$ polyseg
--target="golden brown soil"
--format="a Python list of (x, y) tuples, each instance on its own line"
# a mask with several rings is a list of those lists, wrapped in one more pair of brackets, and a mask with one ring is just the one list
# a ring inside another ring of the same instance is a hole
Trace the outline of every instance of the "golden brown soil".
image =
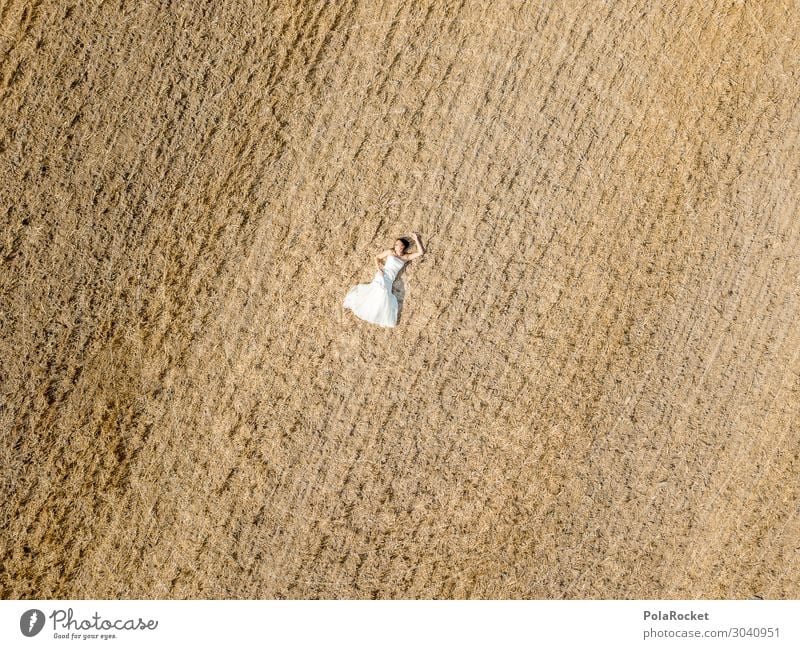
[[(800, 598), (800, 219), (800, 6), (793, 1), (385, 2), (76, 2), (11, 0), (0, 5), (1, 398), (0, 595), (9, 598)], [(411, 229), (421, 231), (429, 253), (401, 274), (405, 298), (398, 328), (382, 330), (341, 309), (345, 292), (374, 274), (371, 256)]]

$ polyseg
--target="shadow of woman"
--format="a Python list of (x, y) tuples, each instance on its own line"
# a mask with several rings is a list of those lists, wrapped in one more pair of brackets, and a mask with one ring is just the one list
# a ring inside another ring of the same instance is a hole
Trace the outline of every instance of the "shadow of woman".
[(403, 306), (406, 295), (406, 285), (403, 277), (407, 266), (403, 266), (398, 273), (394, 281), (392, 291), (396, 297), (398, 302), (398, 310), (397, 325), (402, 321)]

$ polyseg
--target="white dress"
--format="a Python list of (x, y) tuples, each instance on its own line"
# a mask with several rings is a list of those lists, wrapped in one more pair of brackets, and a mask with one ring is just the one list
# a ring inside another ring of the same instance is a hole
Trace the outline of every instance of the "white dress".
[(357, 285), (350, 288), (344, 300), (343, 306), (352, 310), (355, 315), (364, 320), (385, 327), (392, 327), (396, 326), (398, 314), (398, 302), (396, 297), (392, 292), (392, 287), (397, 274), (406, 262), (394, 255), (389, 255), (382, 270), (377, 271), (371, 283)]

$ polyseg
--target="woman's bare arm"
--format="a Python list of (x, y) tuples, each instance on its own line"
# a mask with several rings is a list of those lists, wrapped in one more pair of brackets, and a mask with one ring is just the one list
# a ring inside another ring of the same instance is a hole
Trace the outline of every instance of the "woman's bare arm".
[(381, 264), (381, 260), (387, 257), (391, 254), (391, 250), (384, 250), (384, 251), (375, 256), (375, 263), (378, 270), (383, 270), (383, 265)]
[(421, 241), (418, 233), (414, 232), (413, 236), (418, 249), (418, 251), (407, 256), (406, 257), (406, 261), (408, 261), (422, 257), (425, 253), (425, 249)]

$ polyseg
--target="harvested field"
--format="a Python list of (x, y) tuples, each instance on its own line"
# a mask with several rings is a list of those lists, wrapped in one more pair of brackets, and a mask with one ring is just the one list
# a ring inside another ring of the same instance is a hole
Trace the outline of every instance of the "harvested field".
[[(800, 5), (773, 1), (375, 2), (145, 2), (0, 0), (0, 434), (0, 597), (18, 598), (800, 598), (800, 219)], [(428, 254), (403, 270), (396, 288), (405, 295), (397, 329), (372, 327), (341, 308), (346, 290), (373, 275), (372, 256), (412, 229), (421, 232)]]

